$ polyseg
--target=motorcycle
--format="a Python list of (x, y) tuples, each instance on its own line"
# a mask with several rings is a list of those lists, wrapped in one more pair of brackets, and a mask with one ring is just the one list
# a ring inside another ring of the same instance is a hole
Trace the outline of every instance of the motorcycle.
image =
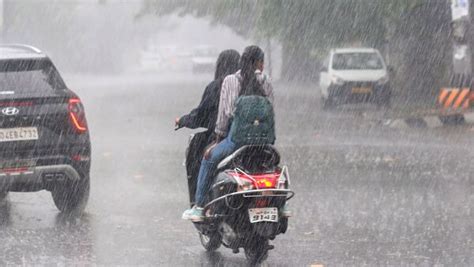
[[(268, 241), (275, 239), (277, 235), (286, 233), (288, 225), (288, 216), (283, 216), (282, 211), (288, 200), (296, 194), (290, 189), (290, 177), (286, 166), (280, 167), (280, 155), (273, 145), (247, 145), (240, 148), (220, 162), (214, 175), (213, 183), (207, 197), (208, 203), (204, 208), (205, 220), (193, 223), (198, 231), (201, 243), (207, 251), (215, 251), (222, 245), (238, 254), (243, 247), (246, 258), (253, 263), (260, 263), (268, 257), (268, 251), (274, 248)], [(194, 193), (197, 174), (189, 173), (192, 158), (188, 157), (190, 152), (188, 147), (186, 154), (187, 158), (188, 182), (191, 206), (194, 201)], [(190, 145), (194, 138), (198, 138), (199, 134), (190, 138)]]

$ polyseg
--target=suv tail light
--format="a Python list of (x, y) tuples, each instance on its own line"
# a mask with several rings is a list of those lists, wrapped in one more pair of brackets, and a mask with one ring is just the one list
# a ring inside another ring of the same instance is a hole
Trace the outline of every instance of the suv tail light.
[(73, 98), (69, 100), (68, 107), (69, 115), (72, 125), (74, 129), (77, 133), (85, 133), (87, 130), (87, 125), (84, 108), (79, 98)]

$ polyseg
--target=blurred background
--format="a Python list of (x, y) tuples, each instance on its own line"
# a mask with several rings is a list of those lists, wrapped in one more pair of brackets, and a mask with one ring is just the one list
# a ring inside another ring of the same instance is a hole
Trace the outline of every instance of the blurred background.
[[(448, 81), (454, 71), (472, 77), (470, 45), (474, 44), (471, 24), (474, 1), (460, 0), (0, 0), (0, 43), (28, 43), (47, 52), (69, 87), (77, 93), (85, 105), (92, 143), (91, 197), (85, 214), (78, 218), (65, 218), (55, 207), (48, 191), (33, 194), (11, 193), (6, 204), (0, 202), (0, 266), (83, 266), (95, 265), (192, 266), (248, 266), (243, 255), (222, 249), (214, 253), (205, 253), (200, 244), (194, 226), (179, 217), (189, 205), (186, 175), (182, 164), (190, 129), (174, 131), (174, 120), (198, 105), (205, 87), (212, 79), (217, 55), (222, 50), (232, 48), (241, 52), (247, 45), (256, 44), (264, 48), (266, 71), (274, 80), (277, 146), (292, 175), (292, 186), (297, 194), (290, 204), (295, 215), (290, 221), (288, 233), (272, 241), (275, 246), (265, 266), (364, 266), (474, 266), (473, 242), (474, 172), (474, 125), (473, 98), (467, 110), (460, 110), (466, 119), (442, 122), (443, 109), (435, 103), (442, 86), (463, 86)], [(392, 106), (382, 107), (361, 103), (325, 109), (318, 80), (330, 48), (347, 47), (372, 47), (378, 49), (393, 72), (389, 74), (393, 97)]]
[(213, 0), (197, 1), (143, 0), (130, 1), (118, 0), (1, 0), (0, 4), (1, 10), (1, 34), (3, 42), (22, 42), (34, 45), (46, 51), (61, 69), (68, 72), (95, 73), (118, 73), (131, 71), (200, 70), (206, 69), (206, 62), (214, 59), (220, 50), (230, 48), (241, 50), (245, 45), (253, 43), (261, 45), (267, 52), (267, 71), (276, 78), (298, 81), (313, 81), (318, 79), (320, 66), (330, 47), (355, 46), (353, 45), (375, 47), (382, 51), (387, 62), (397, 70), (396, 91), (407, 99), (425, 102), (427, 94), (436, 95), (439, 85), (444, 83), (451, 69), (450, 14), (449, 1), (441, 0), (425, 1), (421, 0), (381, 1), (364, 0), (354, 1), (337, 0), (333, 1), (217, 1)]

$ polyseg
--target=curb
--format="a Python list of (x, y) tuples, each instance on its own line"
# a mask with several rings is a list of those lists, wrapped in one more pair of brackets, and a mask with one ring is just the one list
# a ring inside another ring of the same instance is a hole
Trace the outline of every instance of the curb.
[[(446, 125), (440, 120), (438, 116), (423, 116), (425, 117), (399, 119), (387, 120), (382, 124), (391, 128), (405, 129), (412, 128), (439, 128), (444, 126), (448, 127), (451, 125)], [(465, 124), (474, 124), (474, 112), (470, 112), (464, 114)], [(451, 124), (454, 125), (456, 124)]]

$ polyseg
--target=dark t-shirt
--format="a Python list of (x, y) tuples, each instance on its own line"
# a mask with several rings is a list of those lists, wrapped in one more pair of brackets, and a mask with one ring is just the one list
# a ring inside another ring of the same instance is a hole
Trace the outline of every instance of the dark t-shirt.
[(216, 123), (219, 103), (220, 97), (220, 93), (222, 81), (218, 80), (215, 80), (208, 84), (203, 94), (200, 104), (188, 114), (181, 117), (180, 122), (181, 126), (193, 129), (201, 127), (207, 128), (209, 132), (213, 133)]

